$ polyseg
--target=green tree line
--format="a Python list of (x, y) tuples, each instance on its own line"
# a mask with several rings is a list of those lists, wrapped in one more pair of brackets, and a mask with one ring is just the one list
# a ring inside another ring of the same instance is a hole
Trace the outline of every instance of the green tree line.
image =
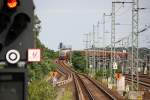
[(72, 59), (72, 63), (75, 70), (79, 72), (86, 73), (86, 63), (85, 56), (80, 54), (82, 53), (81, 52), (75, 51), (74, 53), (73, 51)]

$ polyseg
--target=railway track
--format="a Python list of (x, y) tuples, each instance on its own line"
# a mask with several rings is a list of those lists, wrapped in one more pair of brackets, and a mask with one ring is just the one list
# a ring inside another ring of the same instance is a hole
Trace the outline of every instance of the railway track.
[(122, 99), (118, 99), (110, 93), (100, 86), (98, 84), (88, 77), (86, 75), (80, 74), (76, 72), (70, 68), (63, 62), (61, 62), (61, 65), (65, 70), (73, 75), (73, 82), (75, 86), (75, 91), (76, 99), (79, 100), (120, 100)]
[(71, 75), (73, 76), (73, 81), (72, 82), (74, 87), (74, 91), (75, 99), (78, 100), (82, 100), (80, 98), (84, 96), (81, 96), (82, 91), (81, 90), (80, 85), (79, 87), (78, 81), (75, 76), (69, 69), (65, 67), (66, 65), (60, 60), (58, 61), (59, 67), (57, 68), (61, 69), (59, 70), (63, 72), (67, 75), (66, 76), (70, 77), (68, 76)]
[[(148, 76), (139, 76), (139, 83), (141, 86), (142, 87), (146, 88), (144, 89), (148, 91), (150, 90), (150, 80)], [(132, 75), (127, 75), (126, 73), (125, 77), (126, 75), (126, 80), (130, 82), (132, 81), (131, 76)], [(137, 83), (137, 80), (135, 75), (134, 78), (133, 82), (136, 83)]]
[(64, 76), (65, 76), (64, 80), (59, 81), (55, 84), (58, 86), (61, 86), (71, 82), (73, 78), (72, 73), (71, 73), (62, 67), (63, 66), (62, 63), (61, 63), (57, 61), (57, 63), (59, 66), (58, 65), (57, 70)]
[(65, 67), (63, 66), (65, 66), (63, 62), (62, 64), (62, 61), (59, 61), (58, 64), (59, 64), (58, 68), (61, 72), (67, 76), (67, 78), (71, 76), (72, 72)]
[[(140, 80), (144, 81), (148, 83), (150, 83), (150, 77), (147, 75), (139, 75)], [(124, 74), (125, 76), (130, 77), (131, 77), (131, 74)], [(133, 76), (136, 77), (136, 75)]]
[(88, 99), (91, 100), (101, 100), (99, 99), (106, 100), (116, 100), (116, 98), (111, 95), (103, 89), (96, 84), (91, 80), (84, 75), (77, 75), (77, 76), (85, 88), (86, 92), (88, 95)]

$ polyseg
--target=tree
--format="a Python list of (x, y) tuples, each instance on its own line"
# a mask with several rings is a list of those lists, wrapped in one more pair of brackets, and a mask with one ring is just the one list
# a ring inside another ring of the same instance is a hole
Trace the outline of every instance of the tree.
[(85, 68), (86, 62), (85, 57), (83, 55), (82, 56), (80, 52), (73, 52), (72, 58), (72, 62), (75, 70), (79, 71), (80, 72), (85, 72)]

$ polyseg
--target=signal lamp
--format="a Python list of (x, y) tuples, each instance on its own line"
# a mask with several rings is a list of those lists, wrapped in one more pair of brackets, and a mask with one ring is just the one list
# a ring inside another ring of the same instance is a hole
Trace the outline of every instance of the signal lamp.
[(8, 8), (12, 8), (10, 9), (15, 8), (16, 8), (18, 4), (17, 0), (7, 0), (7, 4)]
[(28, 17), (29, 16), (23, 13), (21, 13), (17, 14), (14, 18), (14, 21), (11, 26), (6, 37), (5, 42), (5, 46), (7, 46), (17, 39), (22, 32), (24, 31), (27, 26), (28, 22), (30, 22), (30, 18)]

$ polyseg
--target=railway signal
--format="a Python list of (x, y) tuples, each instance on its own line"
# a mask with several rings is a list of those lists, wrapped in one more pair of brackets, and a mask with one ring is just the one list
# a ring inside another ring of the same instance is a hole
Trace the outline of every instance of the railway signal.
[[(27, 90), (27, 71), (26, 67), (27, 57), (27, 52), (29, 48), (34, 48), (34, 42), (33, 25), (34, 11), (34, 7), (33, 0), (0, 0), (0, 63), (3, 62), (8, 62), (6, 63), (5, 64), (5, 68), (0, 69), (0, 98), (3, 100), (9, 100), (11, 97), (11, 100), (26, 100)], [(20, 68), (17, 67), (19, 66)]]
[[(28, 48), (33, 48), (34, 46), (34, 42), (33, 25), (34, 9), (34, 5), (32, 0), (0, 0), (0, 61), (5, 61), (6, 59), (9, 64), (10, 63), (14, 60), (8, 58), (12, 58), (11, 57), (15, 59), (16, 57), (20, 59), (17, 61), (27, 61), (27, 52)], [(21, 57), (15, 55), (17, 54), (13, 52), (13, 55), (11, 55), (7, 58), (9, 59), (8, 61), (6, 57), (6, 56), (8, 52), (12, 51), (13, 50), (14, 50), (18, 52), (20, 56)], [(10, 59), (11, 61), (9, 62)]]
[(120, 80), (121, 78), (121, 73), (115, 73), (115, 76), (116, 80)]
[(0, 99), (3, 100), (27, 100), (26, 96), (27, 94), (27, 88), (26, 73), (27, 70), (25, 70), (21, 68), (11, 68), (13, 69), (3, 68), (5, 69), (0, 69)]

